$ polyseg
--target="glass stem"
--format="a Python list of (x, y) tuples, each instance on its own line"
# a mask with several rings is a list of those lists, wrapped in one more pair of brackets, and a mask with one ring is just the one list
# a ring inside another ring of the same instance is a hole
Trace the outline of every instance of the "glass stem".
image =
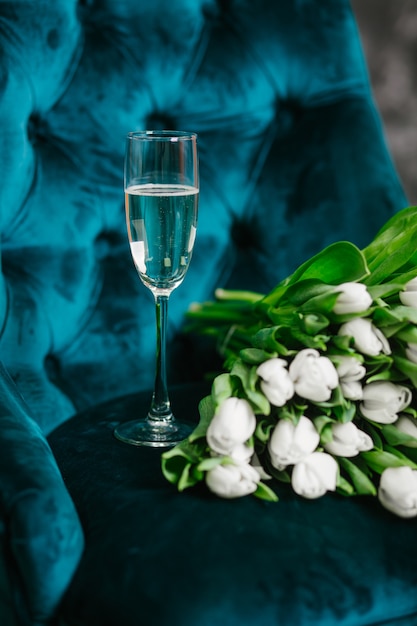
[(168, 393), (166, 370), (166, 332), (167, 322), (168, 302), (169, 296), (155, 294), (156, 316), (156, 337), (157, 341), (156, 352), (156, 363), (155, 382), (150, 411), (149, 410), (148, 418), (155, 421), (162, 421), (173, 420)]

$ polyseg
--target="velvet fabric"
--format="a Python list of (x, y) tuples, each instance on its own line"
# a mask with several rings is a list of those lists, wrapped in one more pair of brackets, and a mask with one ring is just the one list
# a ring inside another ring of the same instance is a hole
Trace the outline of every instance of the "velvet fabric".
[[(59, 626), (140, 626), (335, 626), (415, 626), (417, 622), (417, 567), (416, 520), (402, 520), (382, 509), (378, 502), (368, 498), (349, 499), (331, 495), (310, 501), (297, 497), (288, 486), (273, 484), (280, 497), (279, 503), (265, 503), (250, 497), (230, 501), (214, 498), (202, 487), (180, 494), (162, 478), (160, 467), (160, 450), (129, 446), (114, 439), (113, 429), (119, 422), (146, 414), (150, 394), (143, 393), (110, 402), (70, 420), (50, 435), (50, 442), (76, 505), (87, 537), (86, 550), (61, 607)], [(175, 413), (184, 419), (196, 419), (198, 400), (204, 396), (202, 388), (181, 387), (173, 390), (172, 399)]]
[[(182, 334), (184, 313), (191, 302), (212, 298), (216, 286), (268, 290), (309, 256), (334, 240), (349, 239), (363, 247), (392, 213), (407, 204), (387, 149), (380, 120), (372, 98), (355, 21), (346, 0), (0, 0), (0, 358), (4, 364), (0, 413), (0, 624), (20, 609), (22, 619), (51, 618), (81, 553), (82, 539), (77, 517), (44, 437), (76, 413), (103, 401), (151, 387), (154, 374), (155, 328), (152, 296), (138, 280), (130, 255), (124, 219), (122, 176), (125, 134), (135, 129), (168, 128), (196, 131), (199, 137), (201, 184), (199, 224), (194, 256), (185, 282), (171, 297), (169, 320), (169, 383), (199, 379), (212, 364), (210, 352)], [(137, 505), (146, 527), (168, 494), (161, 485), (148, 502), (146, 488)], [(196, 517), (224, 515), (226, 503), (211, 506), (197, 499), (190, 509)], [(171, 520), (173, 527), (185, 520), (187, 496), (172, 506), (185, 509)], [(183, 597), (193, 592), (192, 575)], [(147, 452), (137, 469), (145, 472)], [(159, 563), (158, 544), (154, 542), (155, 564)], [(161, 558), (171, 561), (161, 542)], [(76, 471), (73, 480), (84, 482)], [(15, 399), (22, 396), (24, 409)]]

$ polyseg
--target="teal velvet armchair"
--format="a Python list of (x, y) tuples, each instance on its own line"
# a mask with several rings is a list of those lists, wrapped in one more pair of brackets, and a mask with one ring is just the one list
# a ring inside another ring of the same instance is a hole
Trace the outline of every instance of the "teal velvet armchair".
[[(181, 329), (190, 302), (211, 299), (216, 286), (268, 290), (303, 261), (332, 241), (347, 239), (364, 247), (391, 214), (407, 204), (385, 143), (382, 126), (372, 96), (355, 21), (348, 0), (38, 0), (0, 0), (1, 79), (0, 84), (0, 237), (0, 623), (7, 625), (60, 623), (69, 626), (129, 624), (94, 612), (94, 606), (78, 614), (76, 604), (62, 617), (61, 604), (92, 537), (84, 537), (71, 475), (54, 458), (47, 438), (70, 418), (101, 403), (152, 387), (154, 372), (154, 322), (151, 298), (138, 279), (130, 255), (124, 224), (122, 176), (125, 135), (131, 130), (171, 128), (196, 131), (199, 138), (201, 186), (198, 232), (193, 260), (186, 280), (170, 304), (169, 351), (173, 361), (169, 370), (171, 383), (198, 382), (211, 361)], [(248, 609), (245, 617), (234, 612), (233, 603), (212, 586), (203, 606), (182, 619), (156, 610), (154, 623), (146, 606), (140, 623), (176, 626), (279, 624), (276, 604), (283, 601), (279, 593), (260, 595), (269, 607), (262, 620)], [(187, 506), (196, 519), (224, 523), (223, 505), (188, 498), (156, 489), (154, 507), (165, 497), (179, 510)], [(363, 611), (360, 623), (343, 607), (340, 624), (382, 624), (384, 610)], [(387, 624), (417, 625), (417, 607), (400, 608), (386, 615)], [(268, 554), (266, 539), (262, 558), (246, 567), (264, 567), (279, 555)], [(272, 532), (267, 510), (250, 504), (252, 515), (265, 516), (264, 533)], [(293, 626), (312, 624), (308, 612), (293, 613)], [(167, 529), (174, 537), (183, 521), (179, 512)], [(323, 609), (313, 624), (335, 624)], [(360, 511), (357, 505), (346, 514), (353, 524)], [(206, 612), (215, 599), (225, 612)], [(294, 507), (286, 523), (300, 524)], [(81, 566), (83, 584), (88, 586), (88, 568)], [(288, 574), (297, 589), (296, 567)], [(403, 602), (407, 581), (405, 577), (398, 602)], [(149, 510), (144, 496), (143, 517)]]

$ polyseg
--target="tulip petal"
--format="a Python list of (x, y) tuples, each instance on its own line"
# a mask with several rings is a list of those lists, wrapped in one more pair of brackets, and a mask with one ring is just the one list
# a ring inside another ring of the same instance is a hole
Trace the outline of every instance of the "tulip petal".
[(392, 467), (384, 470), (381, 476), (378, 492), (378, 497), (382, 505), (388, 510), (403, 518), (409, 518), (417, 516), (417, 470), (413, 470), (409, 467)]

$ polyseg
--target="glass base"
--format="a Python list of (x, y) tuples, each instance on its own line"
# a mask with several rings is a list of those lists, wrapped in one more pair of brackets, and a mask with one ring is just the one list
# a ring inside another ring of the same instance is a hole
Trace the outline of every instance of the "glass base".
[(179, 443), (188, 437), (196, 426), (184, 422), (180, 422), (173, 418), (166, 420), (165, 419), (157, 420), (148, 417), (145, 419), (133, 420), (119, 424), (114, 431), (115, 437), (121, 441), (136, 446), (165, 447), (172, 447)]

